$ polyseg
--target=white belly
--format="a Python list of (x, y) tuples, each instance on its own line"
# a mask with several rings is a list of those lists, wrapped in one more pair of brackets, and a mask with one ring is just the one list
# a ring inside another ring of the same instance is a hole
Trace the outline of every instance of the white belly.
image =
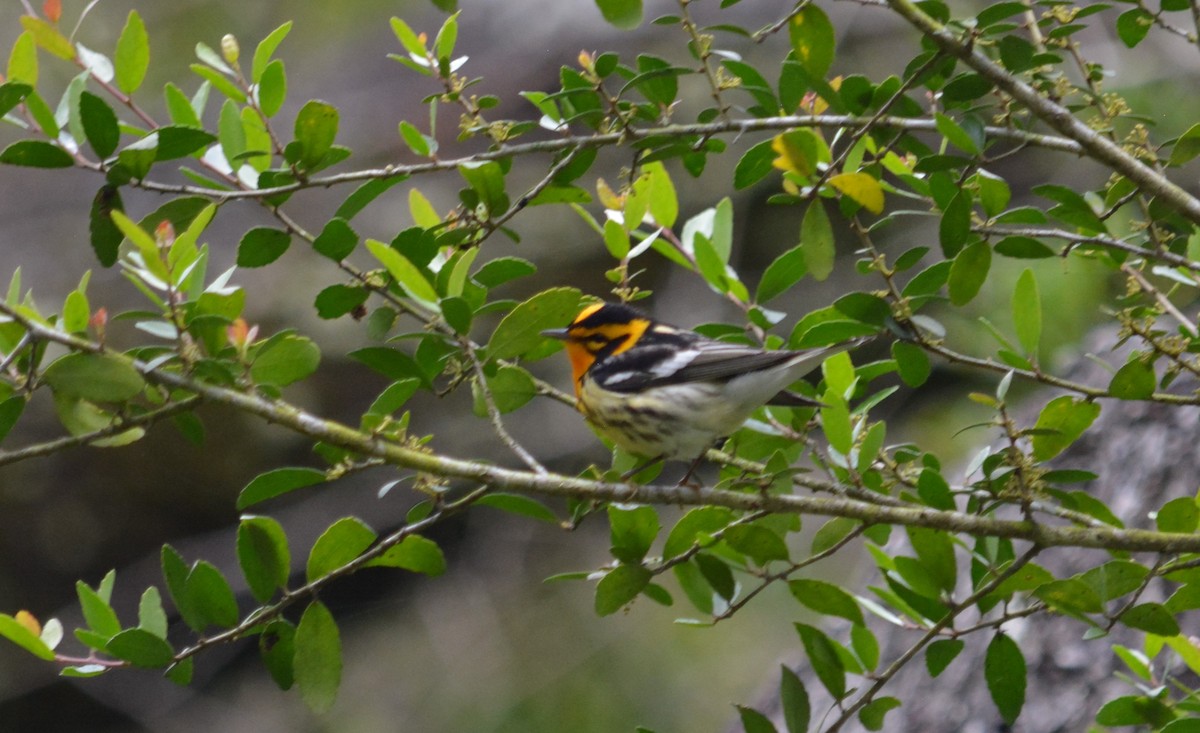
[(739, 409), (731, 407), (728, 400), (720, 399), (723, 389), (722, 385), (710, 383), (693, 383), (660, 387), (636, 395), (623, 395), (621, 403), (599, 390), (591, 380), (585, 382), (580, 400), (581, 410), (599, 433), (627, 451), (647, 457), (663, 456), (683, 460), (692, 460), (714, 445), (717, 440), (739, 429), (755, 408)]

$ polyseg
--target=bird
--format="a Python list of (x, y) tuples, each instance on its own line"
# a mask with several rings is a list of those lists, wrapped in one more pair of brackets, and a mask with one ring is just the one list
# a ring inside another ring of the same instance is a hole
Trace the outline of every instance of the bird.
[(602, 302), (586, 305), (565, 328), (542, 330), (541, 335), (562, 341), (571, 364), (576, 406), (597, 433), (628, 452), (650, 460), (626, 474), (626, 478), (663, 459), (692, 461), (680, 484), (686, 484), (711, 446), (741, 427), (756, 409), (764, 405), (820, 407), (821, 403), (787, 391), (787, 387), (818, 367), (826, 357), (859, 344), (863, 340), (803, 351), (771, 350), (713, 339), (657, 321), (626, 303)]

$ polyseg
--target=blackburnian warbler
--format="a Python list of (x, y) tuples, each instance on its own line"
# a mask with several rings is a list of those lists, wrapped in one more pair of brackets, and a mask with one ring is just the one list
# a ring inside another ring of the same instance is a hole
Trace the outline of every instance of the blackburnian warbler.
[(566, 328), (543, 331), (542, 335), (563, 341), (572, 366), (577, 408), (599, 433), (630, 453), (652, 459), (678, 459), (694, 461), (684, 478), (685, 482), (715, 441), (738, 430), (756, 409), (766, 404), (789, 406), (820, 406), (817, 402), (788, 391), (787, 387), (820, 365), (825, 358), (859, 342), (804, 351), (772, 351), (713, 339), (658, 322), (626, 304), (601, 303), (586, 306)]

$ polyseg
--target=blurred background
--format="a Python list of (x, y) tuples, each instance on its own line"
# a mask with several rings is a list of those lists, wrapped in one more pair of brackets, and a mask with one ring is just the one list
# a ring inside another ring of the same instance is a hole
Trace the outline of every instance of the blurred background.
[[(194, 684), (182, 689), (149, 672), (122, 672), (75, 684), (9, 644), (0, 644), (0, 731), (617, 731), (644, 725), (659, 732), (721, 730), (734, 713), (731, 702), (749, 703), (778, 678), (778, 660), (800, 657), (790, 620), (800, 620), (798, 607), (781, 589), (712, 629), (695, 629), (671, 623), (692, 614), (683, 600), (667, 609), (641, 599), (628, 612), (597, 620), (589, 583), (542, 581), (555, 573), (596, 568), (608, 559), (606, 524), (591, 520), (572, 532), (478, 508), (433, 534), (448, 554), (449, 571), (436, 581), (392, 571), (364, 571), (322, 595), (342, 626), (345, 678), (332, 716), (312, 716), (295, 693), (279, 692), (261, 666), (254, 644), (231, 646), (199, 657)], [(117, 567), (116, 608), (125, 620), (134, 617), (139, 590), (159, 580), (159, 547), (169, 541), (189, 561), (208, 558), (234, 582), (240, 577), (233, 554), (237, 493), (255, 474), (280, 465), (321, 465), (304, 440), (227, 410), (205, 407), (206, 443), (196, 447), (167, 424), (126, 449), (86, 449), (0, 467), (0, 611), (60, 617), (68, 631), (76, 625), (74, 582), (95, 583)], [(290, 95), (278, 123), (286, 130), (304, 100), (322, 98), (341, 110), (339, 142), (354, 149), (350, 169), (413, 161), (395, 131), (400, 118), (427, 128), (428, 111), (419, 101), (437, 88), (385, 56), (401, 51), (387, 21), (394, 14), (433, 36), (445, 16), (424, 0), (340, 3), (198, 0), (161, 3), (106, 0), (92, 9), (77, 37), (84, 45), (109, 55), (131, 7), (144, 17), (151, 41), (151, 72), (137, 99), (155, 118), (166, 119), (161, 87), (172, 80), (190, 94), (200, 82), (187, 68), (198, 40), (217, 48), (224, 33), (236, 34), (247, 59), (260, 38), (288, 19), (296, 24), (277, 54), (287, 65)], [(648, 25), (623, 34), (604, 23), (591, 0), (462, 1), (458, 50), (471, 58), (463, 72), (486, 78), (478, 91), (502, 97), (496, 117), (528, 117), (535, 111), (515, 92), (556, 89), (559, 66), (575, 65), (579, 50), (652, 53), (688, 65), (679, 28)], [(85, 268), (95, 268), (88, 296), (112, 314), (140, 305), (118, 269), (98, 269), (88, 244), (86, 211), (100, 181), (88, 172), (0, 168), (0, 282), (17, 268), (43, 308), (54, 310)], [(295, 324), (323, 347), (318, 377), (289, 389), (285, 397), (315, 412), (353, 423), (386, 382), (343, 355), (369, 343), (360, 323), (318, 320), (311, 300), (322, 287), (341, 280), (328, 261), (296, 245), (275, 267), (235, 275), (250, 294), (246, 317), (268, 332)], [(534, 209), (512, 220), (521, 243), (494, 237), (484, 256), (518, 255), (537, 263), (541, 273), (498, 294), (521, 299), (548, 285), (572, 285), (602, 297), (610, 287), (601, 274), (612, 264), (601, 242), (571, 212)], [(264, 506), (287, 529), (294, 559), (301, 560), (319, 532), (340, 516), (355, 514), (381, 533), (400, 524), (415, 498), (401, 486), (379, 499), (377, 491), (395, 472), (365, 473)], [(978, 417), (960, 396), (975, 385), (974, 376), (940, 368), (926, 388), (893, 396), (880, 410), (889, 421), (889, 443), (913, 438), (953, 459), (988, 439), (977, 432), (949, 438)], [(862, 73), (876, 80), (898, 71), (915, 52), (914, 34), (881, 11), (845, 3), (825, 5), (840, 33), (835, 73)], [(752, 285), (772, 258), (796, 244), (801, 212), (764, 203), (778, 182), (771, 176), (761, 186), (735, 194), (735, 269)], [(1073, 260), (1044, 262), (1039, 270), (1051, 344), (1061, 360), (1098, 316), (1097, 303), (1112, 285)], [(510, 431), (553, 468), (571, 473), (608, 457), (577, 415), (560, 404), (540, 399), (512, 416)], [(462, 390), (439, 401), (425, 394), (412, 403), (415, 432), (433, 433), (440, 452), (517, 463), (470, 411), (469, 394)], [(646, 255), (637, 284), (656, 293), (642, 304), (663, 320), (685, 326), (737, 317), (703, 283)], [(1139, 95), (1178, 94), (1195, 80), (1177, 61), (1181, 38), (1143, 46), (1135, 62), (1108, 51), (1116, 41), (1099, 30), (1086, 38), (1090, 55), (1114, 69)], [(355, 219), (358, 234), (386, 240), (410, 224), (406, 191), (415, 184), (444, 212), (455, 206), (460, 179), (452, 175), (419, 178), (397, 187)], [(992, 346), (972, 318), (982, 314), (1006, 329), (1011, 273), (999, 263), (971, 313), (943, 314), (965, 352)], [(833, 277), (820, 284), (809, 279), (772, 305), (789, 313), (782, 334), (801, 316), (850, 290), (875, 287), (854, 274), (848, 237)], [(1019, 166), (998, 169), (1014, 189), (1014, 206), (1033, 184), (1054, 180), (1082, 186), (1101, 174), (1069, 159), (1047, 153), (1018, 156)], [(700, 180), (671, 165), (684, 219), (730, 195), (735, 154), (713, 156)], [(213, 274), (233, 264), (240, 234), (271, 219), (244, 201), (226, 206), (205, 237), (214, 250)], [(715, 1), (692, 5), (699, 20), (762, 27), (782, 12), (776, 4), (743, 3), (721, 14)], [(48, 399), (37, 399), (3, 447), (9, 449), (61, 434)], [(308, 228), (320, 227), (349, 189), (300, 193), (285, 207)], [(718, 38), (753, 62), (777, 60), (786, 52), (786, 33), (758, 46), (725, 34)], [(43, 56), (39, 91), (54, 101), (76, 69)], [(0, 7), (0, 48), (9, 49), (20, 32), (21, 3), (9, 0)], [(456, 114), (443, 108), (439, 135), (445, 157), (480, 150), (480, 143), (453, 144)], [(887, 246), (937, 245), (934, 228), (893, 228)], [(693, 120), (709, 91), (687, 78), (679, 121)], [(614, 180), (629, 156), (610, 152), (580, 183), (590, 187), (598, 175)], [(844, 578), (857, 572), (848, 553), (818, 566), (817, 573)], [(567, 387), (565, 359), (533, 364), (536, 373)], [(152, 195), (129, 193), (125, 205), (136, 218), (162, 204)], [(1176, 119), (1154, 120), (1168, 129), (1185, 129), (1196, 104), (1181, 96)], [(537, 165), (515, 166), (510, 192), (537, 181)], [(86, 3), (65, 0), (64, 24), (70, 28)], [(650, 0), (646, 20), (679, 6)], [(135, 338), (127, 324), (112, 325), (112, 341)], [(22, 137), (12, 128), (0, 130), (0, 145)], [(921, 427), (939, 420), (936, 435)], [(762, 137), (737, 141), (742, 150)]]

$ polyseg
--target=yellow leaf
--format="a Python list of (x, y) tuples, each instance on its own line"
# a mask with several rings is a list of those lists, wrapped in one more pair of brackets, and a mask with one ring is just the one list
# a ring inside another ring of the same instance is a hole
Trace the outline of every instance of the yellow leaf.
[(41, 625), (35, 616), (26, 610), (19, 610), (14, 617), (17, 622), (31, 632), (35, 636), (41, 636)]
[(624, 207), (624, 196), (616, 194), (603, 178), (599, 178), (596, 185), (598, 198), (606, 209), (616, 211), (623, 211)]
[(806, 177), (815, 174), (820, 162), (829, 162), (830, 158), (829, 149), (823, 138), (815, 131), (805, 128), (780, 133), (772, 139), (772, 149), (779, 155), (771, 164), (776, 168), (786, 171), (792, 171)]
[(838, 174), (828, 180), (838, 191), (852, 199), (874, 214), (881, 214), (884, 204), (884, 192), (878, 180), (868, 174), (860, 172)]
[[(828, 103), (814, 91), (810, 91), (805, 94), (801, 103), (801, 109), (815, 115), (823, 114), (829, 107)], [(839, 75), (830, 80), (830, 87), (835, 91), (839, 90), (843, 77)]]

